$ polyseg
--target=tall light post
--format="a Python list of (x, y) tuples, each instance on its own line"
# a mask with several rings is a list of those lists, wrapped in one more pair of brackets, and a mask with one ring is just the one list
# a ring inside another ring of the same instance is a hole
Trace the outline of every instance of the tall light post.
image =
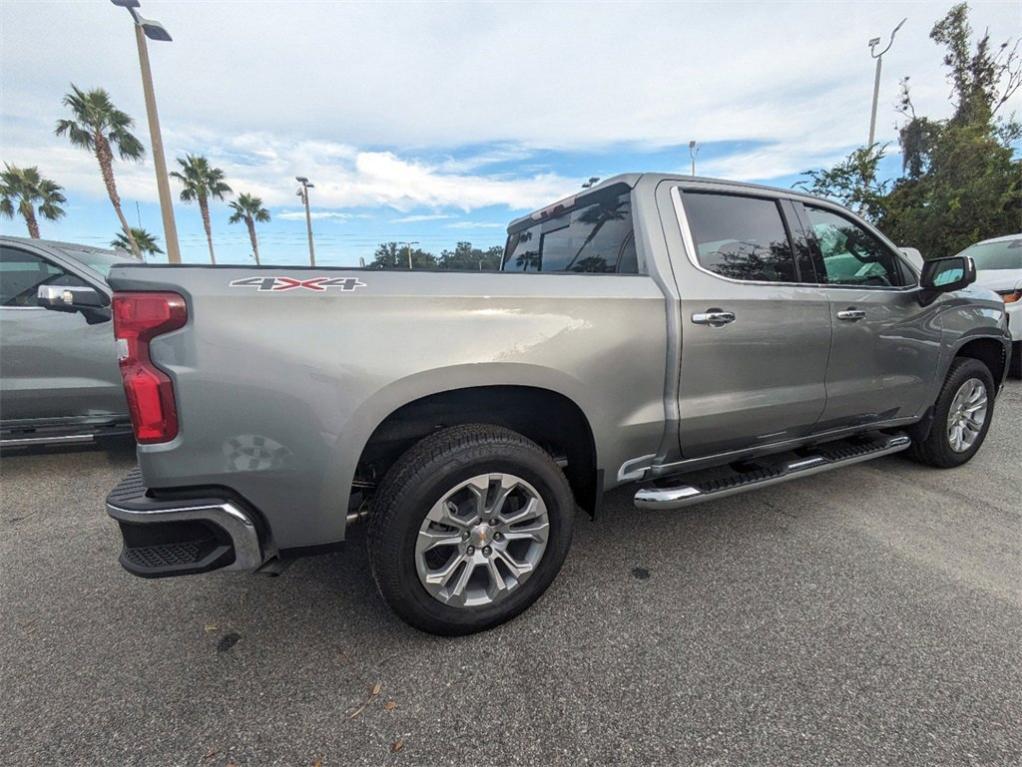
[(878, 37), (870, 39), (868, 44), (870, 49), (871, 57), (876, 60), (875, 76), (868, 141), (867, 147), (872, 147), (875, 140), (875, 130), (882, 62), (882, 57), (892, 46), (895, 35), (907, 20), (907, 16), (892, 30), (887, 46), (877, 53), (876, 49), (882, 39)]
[(140, 7), (139, 0), (110, 0), (116, 6), (126, 8), (131, 15), (134, 23), (148, 121), (161, 210), (166, 248), (169, 263), (180, 263), (181, 259), (168, 176), (147, 48), (146, 38), (158, 41), (172, 41), (171, 36), (159, 22), (143, 18), (136, 9)]
[(309, 198), (309, 189), (314, 188), (314, 184), (310, 183), (307, 177), (300, 176), (296, 178), (300, 185), (297, 194), (302, 200), (305, 208), (307, 225), (307, 230), (310, 264), (312, 267), (316, 267), (315, 257)]
[(690, 154), (691, 166), (691, 175), (695, 177), (696, 171), (696, 156), (699, 150), (699, 146), (695, 140), (690, 140), (688, 145)]
[(401, 243), (406, 246), (408, 267), (409, 270), (413, 270), (412, 253), (411, 245), (417, 245), (420, 243), (417, 241), (413, 241), (409, 242)]

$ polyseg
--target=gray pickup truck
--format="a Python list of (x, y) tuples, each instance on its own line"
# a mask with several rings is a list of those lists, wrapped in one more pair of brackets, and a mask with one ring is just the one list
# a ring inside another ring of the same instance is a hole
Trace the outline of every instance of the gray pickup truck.
[(288, 559), (340, 545), (350, 524), (365, 520), (372, 573), (384, 598), (405, 621), (426, 631), (455, 635), (492, 627), (520, 613), (548, 588), (568, 552), (577, 507), (597, 515), (605, 490), (633, 484), (636, 507), (670, 510), (904, 450), (923, 463), (948, 468), (968, 462), (984, 441), (1011, 353), (1003, 302), (996, 294), (970, 287), (976, 270), (967, 256), (930, 261), (918, 272), (880, 232), (839, 206), (794, 191), (662, 174), (620, 175), (510, 224), (501, 273), (404, 272), (322, 268), (134, 265), (112, 269), (114, 327), (137, 440), (140, 469), (109, 494), (107, 507), (123, 534), (122, 566), (138, 576), (154, 577), (228, 569), (277, 573)]

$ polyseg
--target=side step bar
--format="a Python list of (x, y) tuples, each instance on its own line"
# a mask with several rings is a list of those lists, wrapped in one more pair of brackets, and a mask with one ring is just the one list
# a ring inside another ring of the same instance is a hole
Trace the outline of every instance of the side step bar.
[(747, 470), (701, 481), (696, 473), (672, 480), (668, 478), (641, 487), (634, 496), (634, 506), (643, 509), (676, 509), (805, 476), (903, 451), (911, 445), (911, 439), (906, 435), (884, 436), (868, 441), (840, 441), (817, 446), (808, 454), (791, 457), (772, 465), (756, 466)]

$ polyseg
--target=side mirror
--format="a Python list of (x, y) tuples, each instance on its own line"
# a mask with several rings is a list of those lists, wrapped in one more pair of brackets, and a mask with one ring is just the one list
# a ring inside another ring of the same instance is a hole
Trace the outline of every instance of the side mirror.
[(973, 283), (976, 279), (976, 269), (973, 259), (967, 256), (954, 256), (925, 262), (922, 269), (920, 281), (922, 289), (938, 293), (951, 292), (965, 287)]
[(48, 310), (68, 313), (81, 312), (89, 325), (109, 320), (111, 316), (107, 303), (106, 296), (94, 288), (88, 287), (43, 285), (38, 288), (37, 295), (37, 305)]

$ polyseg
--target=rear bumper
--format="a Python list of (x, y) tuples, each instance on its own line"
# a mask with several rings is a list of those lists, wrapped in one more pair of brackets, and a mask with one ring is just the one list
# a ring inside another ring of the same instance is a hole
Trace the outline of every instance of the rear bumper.
[(140, 577), (155, 578), (222, 570), (255, 571), (263, 562), (264, 556), (254, 515), (238, 501), (224, 498), (206, 497), (183, 500), (166, 500), (151, 498), (143, 483), (140, 472), (136, 469), (123, 480), (107, 497), (106, 506), (108, 514), (119, 523), (124, 543), (119, 563), (129, 572)]

